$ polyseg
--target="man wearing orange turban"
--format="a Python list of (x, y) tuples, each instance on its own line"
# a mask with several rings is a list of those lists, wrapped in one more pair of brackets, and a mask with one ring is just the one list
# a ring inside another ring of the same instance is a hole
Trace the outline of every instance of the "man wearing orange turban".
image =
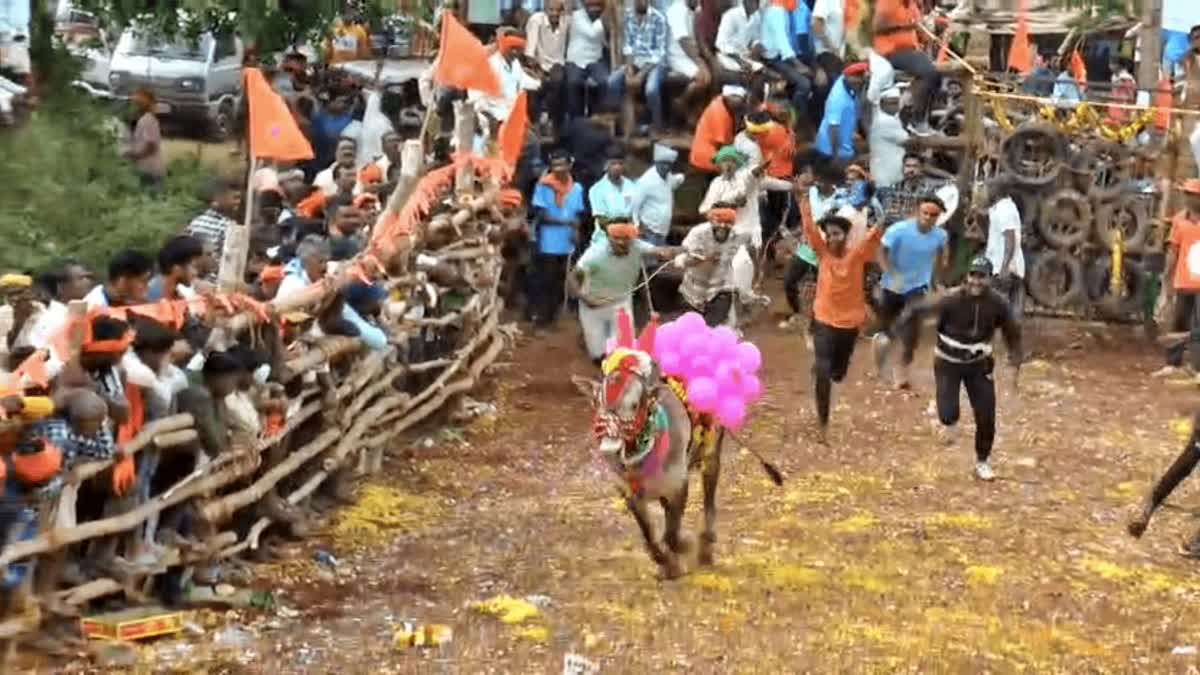
[(752, 248), (752, 241), (748, 234), (734, 232), (733, 227), (738, 215), (737, 210), (733, 204), (719, 203), (707, 211), (708, 222), (692, 227), (682, 245), (684, 252), (676, 258), (676, 265), (685, 269), (679, 292), (687, 304), (703, 316), (710, 328), (731, 323), (734, 318), (733, 308), (736, 294), (733, 282), (733, 259), (740, 247)]

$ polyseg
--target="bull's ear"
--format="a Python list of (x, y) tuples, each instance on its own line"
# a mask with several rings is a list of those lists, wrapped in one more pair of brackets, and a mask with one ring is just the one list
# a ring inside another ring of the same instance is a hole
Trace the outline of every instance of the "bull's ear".
[(571, 381), (582, 394), (592, 400), (597, 399), (599, 395), (601, 384), (599, 380), (584, 377), (575, 375), (577, 376), (571, 376)]

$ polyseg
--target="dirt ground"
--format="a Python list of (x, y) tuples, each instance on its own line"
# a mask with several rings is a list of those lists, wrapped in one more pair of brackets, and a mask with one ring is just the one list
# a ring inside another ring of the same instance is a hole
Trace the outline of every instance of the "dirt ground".
[[(522, 341), (477, 399), (495, 402), (498, 414), (408, 439), (381, 478), (362, 488), (362, 501), (284, 562), (258, 567), (260, 589), (272, 590), (286, 613), (240, 613), (246, 643), (239, 649), (217, 649), (217, 628), (186, 641), (152, 643), (142, 651), (143, 668), (153, 671), (261, 673), (560, 673), (566, 653), (584, 655), (606, 673), (1066, 673), (1195, 672), (1200, 663), (1200, 587), (1195, 564), (1175, 555), (1176, 543), (1195, 527), (1195, 483), (1184, 485), (1141, 542), (1124, 535), (1123, 522), (1154, 478), (1182, 447), (1183, 419), (1200, 397), (1143, 376), (1160, 364), (1158, 352), (1123, 329), (1089, 329), (1058, 323), (1035, 330), (1041, 357), (1024, 368), (1019, 396), (1008, 394), (1003, 378), (993, 484), (974, 481), (969, 422), (956, 448), (936, 444), (930, 426), (932, 379), (926, 347), (911, 395), (882, 386), (871, 375), (869, 343), (861, 341), (848, 379), (838, 392), (830, 448), (808, 441), (812, 423), (809, 358), (801, 339), (765, 323), (749, 332), (764, 351), (767, 394), (741, 438), (778, 463), (788, 480), (777, 489), (736, 441), (727, 443), (719, 502), (717, 565), (671, 582), (658, 582), (632, 522), (589, 452), (590, 404), (569, 384), (569, 374), (587, 374), (575, 322), (565, 318), (556, 334)], [(404, 620), (450, 626), (454, 640), (436, 648), (397, 650), (392, 635)], [(473, 604), (500, 595), (512, 596), (507, 621)], [(700, 489), (694, 483), (686, 527), (697, 529)], [(317, 548), (334, 554), (337, 566), (313, 562)]]

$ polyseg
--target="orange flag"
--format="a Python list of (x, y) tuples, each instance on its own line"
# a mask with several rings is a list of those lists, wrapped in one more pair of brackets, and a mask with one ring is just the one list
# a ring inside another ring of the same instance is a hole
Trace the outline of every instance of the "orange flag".
[(440, 50), (434, 72), (434, 82), (445, 86), (465, 90), (472, 89), (491, 96), (499, 96), (501, 92), (499, 79), (488, 61), (489, 53), (484, 45), (449, 12), (442, 15), (442, 26)]
[(1034, 54), (1031, 42), (1031, 35), (1028, 22), (1027, 0), (1021, 0), (1019, 6), (1016, 30), (1008, 56), (1008, 68), (1021, 74), (1029, 74), (1034, 69)]
[(1074, 79), (1078, 85), (1083, 86), (1087, 84), (1087, 71), (1085, 63), (1078, 49), (1072, 51), (1070, 66), (1071, 72)]
[(1156, 110), (1155, 123), (1156, 127), (1162, 130), (1169, 128), (1171, 114), (1169, 110), (1174, 105), (1173, 90), (1171, 80), (1168, 76), (1163, 75), (1160, 79), (1155, 92), (1153, 105)]
[(523, 148), (529, 124), (528, 114), (527, 93), (523, 90), (518, 96), (513, 108), (508, 117), (501, 125), (498, 134), (498, 141), (500, 157), (508, 166), (515, 167)]
[(272, 89), (258, 68), (244, 68), (243, 72), (244, 86), (249, 108), (249, 125), (248, 132), (251, 154), (256, 158), (292, 161), (313, 159), (314, 154), (309, 143), (297, 125), (293, 116), (287, 105)]

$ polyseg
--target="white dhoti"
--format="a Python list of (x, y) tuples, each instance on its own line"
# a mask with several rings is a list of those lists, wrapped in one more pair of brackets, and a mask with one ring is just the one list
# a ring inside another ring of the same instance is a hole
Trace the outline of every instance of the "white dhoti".
[(578, 314), (587, 350), (591, 359), (600, 359), (604, 357), (608, 340), (616, 336), (617, 330), (617, 312), (623, 309), (633, 318), (632, 297), (598, 308), (591, 308), (580, 302)]
[(669, 56), (667, 60), (668, 69), (670, 73), (680, 75), (689, 79), (694, 78), (699, 72), (699, 66), (691, 58), (686, 55)]

